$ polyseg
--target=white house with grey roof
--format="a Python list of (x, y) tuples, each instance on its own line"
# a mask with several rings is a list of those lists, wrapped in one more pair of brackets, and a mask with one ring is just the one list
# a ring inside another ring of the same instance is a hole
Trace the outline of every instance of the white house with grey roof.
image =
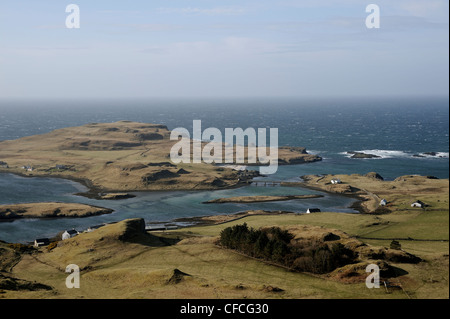
[(62, 235), (62, 240), (65, 240), (73, 237), (79, 234), (79, 232), (74, 229), (70, 230), (66, 230)]

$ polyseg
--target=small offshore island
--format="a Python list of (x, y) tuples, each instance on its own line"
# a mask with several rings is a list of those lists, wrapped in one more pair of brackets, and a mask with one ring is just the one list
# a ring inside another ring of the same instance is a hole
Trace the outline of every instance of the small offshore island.
[(105, 208), (82, 204), (74, 203), (54, 203), (50, 202), (48, 203), (34, 203), (24, 204), (4, 205), (0, 205), (0, 220), (12, 220), (22, 218), (52, 218), (73, 217), (71, 218), (80, 217), (87, 217), (113, 213), (112, 209)]

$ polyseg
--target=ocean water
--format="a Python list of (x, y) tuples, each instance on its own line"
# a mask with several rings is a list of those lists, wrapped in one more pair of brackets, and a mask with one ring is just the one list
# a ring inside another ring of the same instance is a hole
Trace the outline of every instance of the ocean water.
[[(449, 98), (399, 99), (326, 99), (318, 100), (271, 99), (175, 100), (94, 101), (46, 101), (34, 102), (0, 101), (0, 140), (11, 140), (26, 136), (45, 133), (60, 128), (96, 122), (110, 122), (125, 120), (164, 124), (170, 129), (182, 126), (192, 132), (192, 120), (202, 120), (202, 128), (215, 127), (224, 132), (225, 128), (278, 128), (280, 145), (303, 146), (310, 152), (322, 156), (324, 161), (304, 165), (280, 166), (276, 174), (266, 178), (274, 180), (299, 180), (300, 176), (309, 174), (364, 173), (375, 171), (388, 180), (407, 174), (431, 175), (441, 178), (449, 178)], [(312, 206), (326, 210), (353, 212), (349, 207), (354, 201), (346, 197), (326, 195), (322, 198), (271, 203), (204, 205), (203, 201), (219, 197), (249, 195), (309, 194), (317, 192), (301, 188), (279, 187), (243, 187), (238, 189), (207, 192), (163, 192), (137, 193), (137, 197), (121, 201), (96, 201), (72, 194), (85, 190), (83, 186), (68, 180), (41, 178), (25, 178), (7, 174), (0, 174), (0, 204), (47, 201), (78, 202), (112, 208), (116, 211), (112, 214), (81, 219), (27, 220), (0, 223), (0, 239), (12, 242), (30, 241), (37, 237), (53, 236), (59, 231), (73, 227), (83, 229), (100, 223), (120, 220), (132, 217), (144, 217), (147, 223), (169, 221), (176, 218), (240, 212), (249, 209), (287, 210), (301, 212)], [(376, 159), (351, 159), (347, 151), (360, 151), (381, 156)], [(435, 156), (423, 154), (435, 151)]]

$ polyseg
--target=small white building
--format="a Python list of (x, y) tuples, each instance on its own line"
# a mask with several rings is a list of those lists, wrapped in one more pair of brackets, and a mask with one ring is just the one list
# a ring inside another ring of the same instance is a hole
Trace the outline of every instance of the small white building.
[(308, 208), (306, 212), (307, 214), (320, 212), (322, 211), (318, 208)]
[(331, 182), (331, 184), (341, 184), (342, 183), (340, 179), (332, 179)]
[(37, 247), (45, 246), (49, 245), (50, 241), (48, 238), (42, 238), (38, 239), (35, 239), (34, 243), (34, 247), (39, 248)]
[(380, 202), (380, 206), (386, 206), (388, 202), (387, 201), (386, 199), (382, 199)]
[(73, 230), (66, 230), (62, 235), (62, 240), (65, 240), (73, 237), (79, 234), (75, 229), (71, 229)]
[(425, 207), (425, 203), (421, 202), (423, 201), (418, 200), (416, 201), (415, 202), (411, 204), (411, 207), (423, 208)]

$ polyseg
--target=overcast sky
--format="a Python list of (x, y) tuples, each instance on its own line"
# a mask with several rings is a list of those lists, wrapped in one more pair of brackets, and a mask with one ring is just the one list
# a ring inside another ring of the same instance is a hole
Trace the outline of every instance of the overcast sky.
[[(103, 0), (0, 0), (0, 98), (137, 98), (160, 97), (271, 97), (401, 95), (448, 95), (449, 73), (448, 29), (449, 25), (448, 0), (275, 0), (228, 0), (224, 1), (150, 0), (109, 1)], [(67, 29), (65, 23), (67, 15), (66, 5), (76, 3), (81, 9), (81, 29)], [(381, 9), (381, 24), (379, 29), (366, 29), (366, 5), (376, 3)]]

